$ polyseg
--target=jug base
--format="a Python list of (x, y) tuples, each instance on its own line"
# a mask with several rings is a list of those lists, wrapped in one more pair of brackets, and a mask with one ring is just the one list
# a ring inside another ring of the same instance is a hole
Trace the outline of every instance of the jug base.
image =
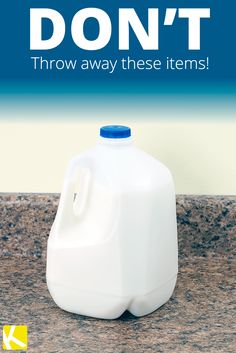
[(176, 284), (177, 276), (176, 274), (172, 279), (166, 282), (161, 286), (149, 293), (144, 295), (135, 297), (131, 302), (128, 307), (127, 310), (132, 314), (135, 316), (139, 317), (147, 315), (153, 312), (166, 303), (170, 298), (173, 293)]
[(48, 280), (47, 281), (48, 288), (51, 295), (56, 304), (62, 309), (69, 312), (81, 315), (102, 319), (118, 319), (126, 310), (135, 316), (139, 317), (147, 315), (155, 311), (169, 300), (173, 292), (176, 283), (177, 275), (175, 275), (172, 279), (148, 294), (134, 297), (125, 297), (105, 294), (79, 289), (68, 288)]

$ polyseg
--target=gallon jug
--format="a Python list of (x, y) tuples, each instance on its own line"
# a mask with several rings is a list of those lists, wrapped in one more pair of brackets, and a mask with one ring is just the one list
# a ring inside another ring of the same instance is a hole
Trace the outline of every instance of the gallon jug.
[(69, 312), (105, 319), (115, 319), (127, 310), (135, 316), (141, 316), (149, 314), (168, 301), (175, 287), (178, 268), (176, 211), (174, 186), (171, 174), (163, 164), (134, 145), (129, 127), (117, 125), (101, 127), (100, 137), (95, 147), (75, 157), (70, 164), (66, 175), (57, 213), (48, 241), (47, 256), (47, 283), (51, 296), (59, 307)]

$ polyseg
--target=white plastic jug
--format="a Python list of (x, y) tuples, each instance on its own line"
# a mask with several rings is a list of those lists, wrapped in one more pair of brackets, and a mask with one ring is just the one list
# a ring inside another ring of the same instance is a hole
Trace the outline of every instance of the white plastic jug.
[(176, 211), (174, 186), (171, 174), (165, 166), (151, 156), (134, 146), (129, 127), (116, 125), (101, 127), (99, 143), (93, 148), (74, 158), (70, 165), (66, 176), (57, 214), (48, 239), (47, 262), (47, 284), (52, 297), (58, 306), (67, 311), (98, 318), (111, 319), (117, 318), (126, 310), (137, 316), (149, 314), (165, 303), (171, 296), (175, 286), (178, 268)]

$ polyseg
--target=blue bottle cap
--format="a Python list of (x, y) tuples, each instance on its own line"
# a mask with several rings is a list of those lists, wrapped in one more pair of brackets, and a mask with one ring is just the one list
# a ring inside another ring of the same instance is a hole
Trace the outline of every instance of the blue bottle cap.
[(101, 127), (100, 132), (100, 136), (106, 138), (111, 138), (115, 139), (122, 138), (127, 138), (131, 136), (131, 129), (128, 127), (120, 125), (109, 125), (107, 126)]

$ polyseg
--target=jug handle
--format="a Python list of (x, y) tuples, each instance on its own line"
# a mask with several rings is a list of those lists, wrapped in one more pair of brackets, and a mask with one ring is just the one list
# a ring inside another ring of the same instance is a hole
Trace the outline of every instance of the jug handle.
[[(89, 168), (85, 164), (80, 157), (74, 157), (70, 163), (66, 173), (64, 183), (61, 194), (57, 214), (55, 220), (59, 230), (62, 230), (66, 226), (75, 224), (76, 220), (78, 223), (78, 218), (80, 218), (85, 208), (88, 197), (89, 185), (90, 185), (91, 173)], [(79, 178), (81, 186), (79, 194), (79, 202), (77, 206), (77, 212), (75, 212), (74, 205), (75, 185)]]

